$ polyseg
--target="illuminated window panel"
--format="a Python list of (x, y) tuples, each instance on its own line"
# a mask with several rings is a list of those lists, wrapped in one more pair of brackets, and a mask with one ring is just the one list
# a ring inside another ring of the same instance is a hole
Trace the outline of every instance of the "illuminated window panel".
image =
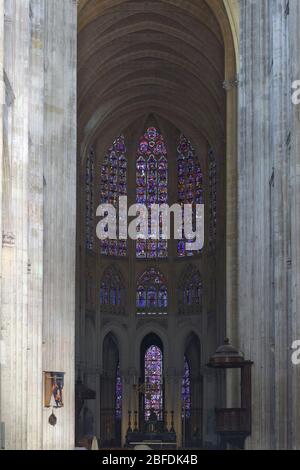
[(213, 253), (216, 249), (217, 229), (217, 165), (215, 157), (212, 149), (209, 153), (209, 252)]
[(150, 268), (143, 273), (139, 278), (137, 282), (136, 297), (136, 301), (137, 313), (140, 315), (162, 315), (167, 314), (168, 302), (168, 293), (165, 279), (161, 272), (154, 268)]
[(145, 382), (146, 388), (146, 392), (144, 396), (144, 400), (145, 420), (149, 420), (150, 416), (154, 412), (158, 420), (162, 420), (163, 416), (163, 355), (161, 350), (159, 347), (152, 345), (146, 351), (144, 361)]
[(102, 277), (100, 285), (100, 303), (101, 311), (105, 313), (123, 313), (125, 304), (125, 292), (124, 283), (119, 272), (113, 267), (108, 267), (105, 271)]
[(116, 375), (116, 379), (115, 402), (115, 413), (116, 419), (121, 419), (122, 415), (122, 379), (120, 373), (120, 364), (118, 364)]
[[(193, 230), (195, 231), (196, 212), (195, 209), (197, 204), (204, 204), (203, 181), (203, 176), (199, 160), (193, 147), (189, 140), (182, 134), (180, 140), (177, 151), (177, 159), (178, 203), (184, 207), (184, 204), (189, 204), (193, 205)], [(202, 251), (191, 251), (187, 250), (187, 242), (191, 242), (194, 240), (188, 240), (184, 238), (182, 233), (182, 239), (177, 242), (177, 252), (179, 257), (192, 256), (201, 252)]]
[(190, 369), (189, 364), (187, 359), (185, 356), (184, 361), (184, 373), (182, 381), (182, 417), (183, 419), (190, 418), (191, 410), (191, 388)]
[[(119, 196), (127, 196), (127, 168), (126, 149), (124, 136), (120, 135), (113, 143), (106, 153), (100, 171), (100, 204), (111, 204), (116, 208), (118, 216)], [(127, 256), (127, 240), (100, 240), (100, 251), (102, 255), (123, 257)]]
[[(168, 202), (168, 173), (167, 150), (163, 137), (159, 131), (155, 128), (151, 127), (146, 132), (139, 143), (136, 161), (136, 203), (145, 205), (150, 209), (151, 204), (163, 204)], [(142, 259), (167, 258), (168, 254), (168, 249), (167, 240), (162, 240), (162, 229), (160, 220), (159, 227), (159, 240), (147, 240), (139, 239), (136, 244), (136, 254), (137, 258)], [(151, 214), (148, 223), (148, 234), (151, 235)]]
[(95, 189), (94, 185), (95, 179), (95, 155), (92, 147), (89, 151), (88, 156), (86, 161), (85, 190), (85, 205), (86, 203), (85, 212), (85, 230), (86, 248), (89, 250), (93, 250), (95, 245), (95, 228), (94, 224), (95, 216), (95, 202), (94, 193)]

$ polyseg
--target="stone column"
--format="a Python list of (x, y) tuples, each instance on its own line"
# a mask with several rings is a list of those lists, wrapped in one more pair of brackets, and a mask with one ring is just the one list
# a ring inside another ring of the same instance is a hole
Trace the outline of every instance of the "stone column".
[[(4, 41), (4, 0), (1, 0), (0, 3), (0, 235), (2, 240), (2, 192), (3, 180), (2, 182), (3, 174), (3, 113), (5, 101), (4, 76), (3, 64), (4, 48), (3, 49)], [(0, 405), (1, 403), (1, 368), (3, 364), (4, 360), (4, 349), (5, 347), (1, 332), (0, 333)], [(0, 449), (4, 448), (5, 442), (4, 429), (2, 421), (1, 404), (0, 407)], [(2, 243), (0, 243), (0, 306), (2, 303)]]
[(239, 327), (240, 347), (248, 357), (254, 361), (253, 374), (253, 392), (254, 402), (252, 418), (253, 430), (248, 446), (257, 449), (272, 447), (271, 426), (271, 417), (274, 412), (274, 404), (271, 399), (273, 386), (272, 375), (273, 354), (271, 349), (273, 341), (270, 285), (272, 283), (270, 235), (271, 231), (270, 212), (270, 183), (273, 165), (271, 151), (270, 125), (271, 121), (270, 98), (270, 75), (272, 68), (271, 21), (269, 8), (271, 2), (241, 0), (241, 60), (239, 110), (239, 157), (238, 161), (239, 187)]
[[(291, 147), (289, 175), (290, 205), (290, 230), (289, 234), (290, 240), (290, 256), (291, 262), (289, 266), (290, 277), (289, 278), (289, 305), (288, 346), (295, 340), (300, 340), (300, 292), (299, 288), (300, 282), (300, 105), (296, 106), (292, 106), (290, 126), (291, 136), (290, 146)], [(287, 420), (289, 424), (288, 429), (288, 448), (300, 450), (300, 366), (295, 366), (291, 364), (289, 356), (289, 370), (288, 381), (289, 387)], [(296, 0), (290, 0), (289, 5), (289, 20), (290, 80), (288, 84), (288, 92), (291, 84), (294, 80), (300, 80), (300, 56), (299, 52), (300, 38), (300, 32), (299, 28), (300, 20), (300, 2)]]
[(55, 428), (51, 428), (48, 423), (48, 410), (43, 411), (43, 448), (70, 449), (74, 444), (74, 420), (75, 410), (74, 395), (75, 379), (74, 372), (75, 350), (75, 268), (76, 212), (76, 49), (77, 27), (77, 2), (73, 0), (54, 0), (50, 2), (45, 0), (45, 106), (44, 129), (44, 291), (43, 318), (43, 369), (65, 372), (65, 407), (57, 412), (57, 424)]
[[(74, 324), (75, 222), (76, 184), (75, 179), (76, 153), (76, 3), (70, 0), (64, 2), (40, 0), (5, 1), (4, 61), (5, 100), (3, 130), (3, 170), (2, 225), (1, 334), (0, 397), (2, 444), (7, 449), (74, 448)], [(43, 391), (43, 371), (65, 372), (65, 408), (57, 411), (58, 425), (54, 429), (48, 424), (49, 409), (44, 408)], [(3, 17), (3, 1), (0, 5), (0, 25)]]
[[(267, 2), (241, 0), (241, 59), (239, 156), (239, 325), (240, 347), (248, 358), (254, 361), (253, 378), (252, 436), (248, 439), (247, 447), (257, 449), (280, 449), (299, 448), (299, 430), (297, 431), (296, 401), (299, 372), (292, 367), (290, 349), (294, 335), (299, 335), (299, 314), (297, 310), (298, 291), (297, 287), (299, 234), (299, 184), (297, 180), (299, 153), (299, 111), (291, 109), (291, 84), (299, 70), (299, 2), (279, 0)], [(289, 52), (295, 56), (289, 61)], [(288, 63), (294, 64), (289, 71)]]

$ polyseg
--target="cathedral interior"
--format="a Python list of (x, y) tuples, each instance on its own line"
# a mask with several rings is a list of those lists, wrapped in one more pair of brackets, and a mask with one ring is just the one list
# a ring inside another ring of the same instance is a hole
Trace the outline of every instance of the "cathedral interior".
[[(293, 105), (291, 97), (292, 82), (300, 78), (300, 0), (62, 0), (0, 0), (0, 68), (1, 72), (0, 155), (1, 234), (0, 261), (0, 449), (54, 449), (97, 448), (105, 449), (133, 448), (146, 443), (156, 449), (300, 449), (300, 368), (291, 361), (294, 342), (300, 339), (299, 293), (300, 253), (300, 144), (299, 107)], [(192, 205), (204, 204), (204, 247), (190, 252), (188, 238), (128, 239), (97, 238), (97, 206), (110, 203), (117, 208), (120, 196), (127, 197), (128, 204)]]
[[(225, 338), (226, 283), (225, 276), (226, 248), (226, 122), (225, 57), (225, 44), (221, 27), (208, 2), (201, 2), (195, 14), (190, 9), (158, 2), (154, 5), (148, 2), (126, 2), (112, 7), (103, 13), (87, 5), (79, 18), (78, 57), (78, 126), (81, 157), (78, 162), (79, 214), (78, 258), (77, 337), (76, 365), (78, 378), (90, 390), (95, 391), (95, 400), (85, 401), (77, 415), (77, 436), (101, 436), (103, 446), (124, 445), (131, 413), (131, 426), (144, 431), (152, 408), (155, 412), (160, 426), (176, 429), (177, 442), (184, 447), (193, 445), (200, 447), (206, 442), (217, 445), (213, 424), (215, 407), (222, 405), (223, 381), (219, 374), (205, 371), (209, 356)], [(110, 203), (117, 206), (118, 196), (128, 197), (128, 204), (205, 204), (205, 247), (200, 251), (186, 251), (185, 240), (97, 240), (95, 210), (99, 203)], [(89, 14), (94, 16), (87, 24), (85, 18)]]

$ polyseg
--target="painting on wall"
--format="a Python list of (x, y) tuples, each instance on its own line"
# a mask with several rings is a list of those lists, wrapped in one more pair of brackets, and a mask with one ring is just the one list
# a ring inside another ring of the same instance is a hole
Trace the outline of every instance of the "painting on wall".
[(64, 373), (60, 372), (44, 372), (44, 406), (48, 408), (52, 407), (53, 408), (62, 408), (64, 405), (63, 393), (64, 387)]

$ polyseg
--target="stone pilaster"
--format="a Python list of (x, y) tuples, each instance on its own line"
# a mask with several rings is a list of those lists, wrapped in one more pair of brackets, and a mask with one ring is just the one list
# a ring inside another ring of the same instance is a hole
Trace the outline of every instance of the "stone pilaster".
[(44, 130), (44, 286), (43, 313), (43, 369), (61, 372), (65, 372), (65, 407), (57, 412), (57, 424), (55, 428), (48, 427), (48, 410), (43, 411), (43, 448), (55, 449), (68, 449), (74, 447), (74, 426), (75, 408), (74, 397), (75, 379), (74, 374), (75, 350), (75, 268), (76, 224), (76, 65), (77, 3), (72, 0), (54, 0), (45, 2), (45, 107)]
[[(290, 9), (285, 0), (275, 0), (271, 2), (249, 1), (241, 0), (241, 52), (239, 138), (239, 327), (240, 347), (248, 358), (254, 360), (253, 375), (253, 422), (252, 435), (247, 444), (250, 449), (286, 449), (299, 447), (299, 435), (295, 413), (299, 372), (292, 367), (290, 349), (294, 335), (299, 336), (299, 320), (297, 316), (297, 291), (299, 231), (298, 216), (299, 207), (297, 173), (299, 154), (299, 116), (296, 109), (291, 111), (291, 83), (299, 69), (299, 34), (297, 26), (300, 18), (298, 1), (290, 2)], [(289, 60), (295, 68), (293, 73), (288, 69)], [(290, 52), (294, 57), (292, 61), (289, 56)]]
[(253, 394), (254, 398), (253, 415), (253, 431), (248, 447), (259, 449), (272, 447), (273, 443), (272, 415), (274, 411), (274, 402), (272, 398), (274, 385), (272, 365), (274, 359), (272, 349), (274, 339), (272, 325), (273, 319), (271, 292), (273, 274), (271, 266), (271, 221), (270, 180), (272, 176), (271, 116), (270, 97), (272, 62), (272, 54), (271, 31), (272, 21), (269, 10), (271, 2), (241, 0), (240, 4), (241, 8), (241, 42), (240, 47), (241, 59), (239, 105), (239, 155), (238, 159), (239, 189), (238, 219), (239, 223), (239, 284), (238, 288), (239, 298), (239, 329), (240, 347), (248, 358), (254, 360), (253, 375)]
[[(3, 18), (3, 3), (5, 10), (4, 41), (4, 59), (0, 50), (0, 71), (4, 62), (5, 104), (3, 108), (3, 135), (4, 151), (1, 166), (4, 170), (1, 189), (2, 201), (1, 234), (1, 334), (0, 397), (2, 446), (7, 449), (72, 448), (74, 444), (74, 336), (75, 309), (74, 305), (75, 271), (76, 127), (76, 4), (71, 0), (61, 3), (42, 0), (0, 1), (0, 26)], [(65, 372), (65, 408), (57, 411), (58, 419), (55, 429), (48, 424), (49, 409), (43, 409), (43, 371)]]
[[(290, 144), (291, 148), (290, 153), (289, 183), (290, 197), (290, 217), (289, 221), (290, 225), (289, 237), (290, 241), (290, 251), (289, 256), (291, 261), (287, 268), (289, 271), (289, 321), (288, 330), (289, 346), (292, 341), (300, 339), (300, 292), (299, 288), (300, 282), (300, 173), (300, 105), (296, 106), (292, 106), (290, 123), (291, 139)], [(288, 442), (290, 448), (300, 450), (300, 444), (300, 366), (293, 366), (289, 361), (289, 371), (288, 382), (289, 386), (288, 405), (288, 413), (287, 418), (289, 423), (288, 430)], [(289, 20), (290, 78), (288, 85), (288, 93), (292, 82), (300, 79), (300, 57), (299, 53), (300, 35), (299, 25), (300, 23), (300, 3), (296, 0), (290, 0), (289, 5)], [(289, 357), (291, 352), (289, 349)]]

